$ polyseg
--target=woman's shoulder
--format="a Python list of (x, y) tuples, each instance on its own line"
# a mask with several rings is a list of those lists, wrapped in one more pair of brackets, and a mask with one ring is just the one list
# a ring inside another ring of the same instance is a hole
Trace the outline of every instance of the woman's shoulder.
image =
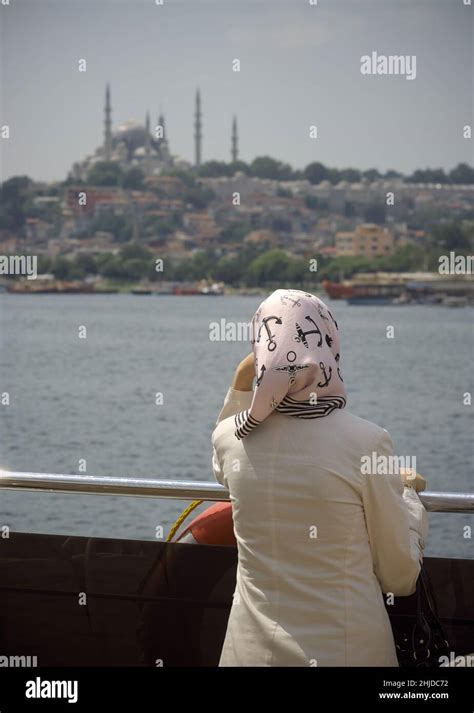
[(365, 435), (365, 437), (377, 439), (389, 436), (387, 429), (367, 419), (357, 415), (346, 408), (333, 413), (337, 413), (337, 417), (338, 427), (348, 431), (351, 433)]
[(390, 435), (386, 429), (368, 420), (354, 414), (346, 408), (337, 412), (338, 416), (338, 421), (341, 428), (358, 438), (362, 438), (367, 441), (374, 442), (382, 440), (390, 439)]

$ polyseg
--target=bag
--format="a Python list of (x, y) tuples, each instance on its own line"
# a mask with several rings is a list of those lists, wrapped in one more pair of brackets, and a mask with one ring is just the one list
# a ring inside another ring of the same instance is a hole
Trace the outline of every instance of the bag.
[(441, 656), (449, 656), (450, 646), (445, 632), (439, 619), (430, 581), (427, 573), (422, 564), (416, 587), (416, 617), (415, 622), (407, 627), (396, 640), (397, 655), (400, 667), (436, 667), (440, 666), (439, 660)]

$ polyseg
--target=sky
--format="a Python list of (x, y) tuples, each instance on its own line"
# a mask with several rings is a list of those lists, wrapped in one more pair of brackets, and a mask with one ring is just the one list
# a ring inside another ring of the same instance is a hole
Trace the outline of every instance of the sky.
[[(450, 169), (462, 161), (472, 162), (472, 142), (462, 137), (463, 126), (473, 123), (473, 7), (459, 0), (318, 0), (315, 6), (308, 0), (163, 0), (162, 6), (151, 0), (10, 0), (9, 6), (0, 5), (0, 125), (10, 126), (10, 139), (0, 139), (1, 180), (25, 174), (36, 180), (63, 180), (74, 162), (82, 159), (103, 142), (103, 108), (106, 82), (111, 84), (113, 127), (131, 119), (144, 122), (147, 109), (155, 125), (159, 111), (164, 111), (171, 153), (193, 162), (194, 100), (197, 87), (201, 89), (203, 120), (203, 160), (229, 160), (232, 116), (237, 115), (239, 131), (239, 158), (247, 162), (259, 155), (269, 155), (300, 169), (315, 160), (332, 167), (395, 169), (405, 173), (426, 167)], [(416, 79), (408, 80), (405, 76), (361, 75), (361, 57), (374, 52), (380, 55), (416, 55)], [(78, 72), (79, 59), (87, 59), (87, 72)], [(309, 138), (309, 126), (317, 126), (318, 138)], [(232, 61), (240, 59), (240, 72), (232, 72)]]

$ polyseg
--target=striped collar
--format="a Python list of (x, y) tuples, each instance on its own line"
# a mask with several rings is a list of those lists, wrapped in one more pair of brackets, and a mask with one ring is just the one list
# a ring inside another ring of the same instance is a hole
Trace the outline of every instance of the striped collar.
[[(287, 396), (275, 407), (275, 410), (285, 415), (308, 419), (325, 417), (337, 409), (343, 409), (346, 405), (346, 400), (343, 396), (319, 397), (316, 404), (309, 400), (299, 401)], [(240, 440), (246, 436), (257, 426), (261, 423), (250, 414), (250, 409), (236, 413), (234, 419), (236, 427), (235, 436)]]

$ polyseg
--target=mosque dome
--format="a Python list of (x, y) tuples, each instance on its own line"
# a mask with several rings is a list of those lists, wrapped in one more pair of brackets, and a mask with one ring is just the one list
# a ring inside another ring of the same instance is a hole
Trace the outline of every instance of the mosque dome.
[[(142, 125), (134, 121), (129, 121), (120, 125), (112, 135), (112, 142), (114, 146), (122, 141), (126, 144), (130, 153), (134, 153), (139, 147), (143, 147), (146, 143), (147, 137), (147, 129)], [(151, 143), (153, 143), (153, 139), (151, 139)]]

